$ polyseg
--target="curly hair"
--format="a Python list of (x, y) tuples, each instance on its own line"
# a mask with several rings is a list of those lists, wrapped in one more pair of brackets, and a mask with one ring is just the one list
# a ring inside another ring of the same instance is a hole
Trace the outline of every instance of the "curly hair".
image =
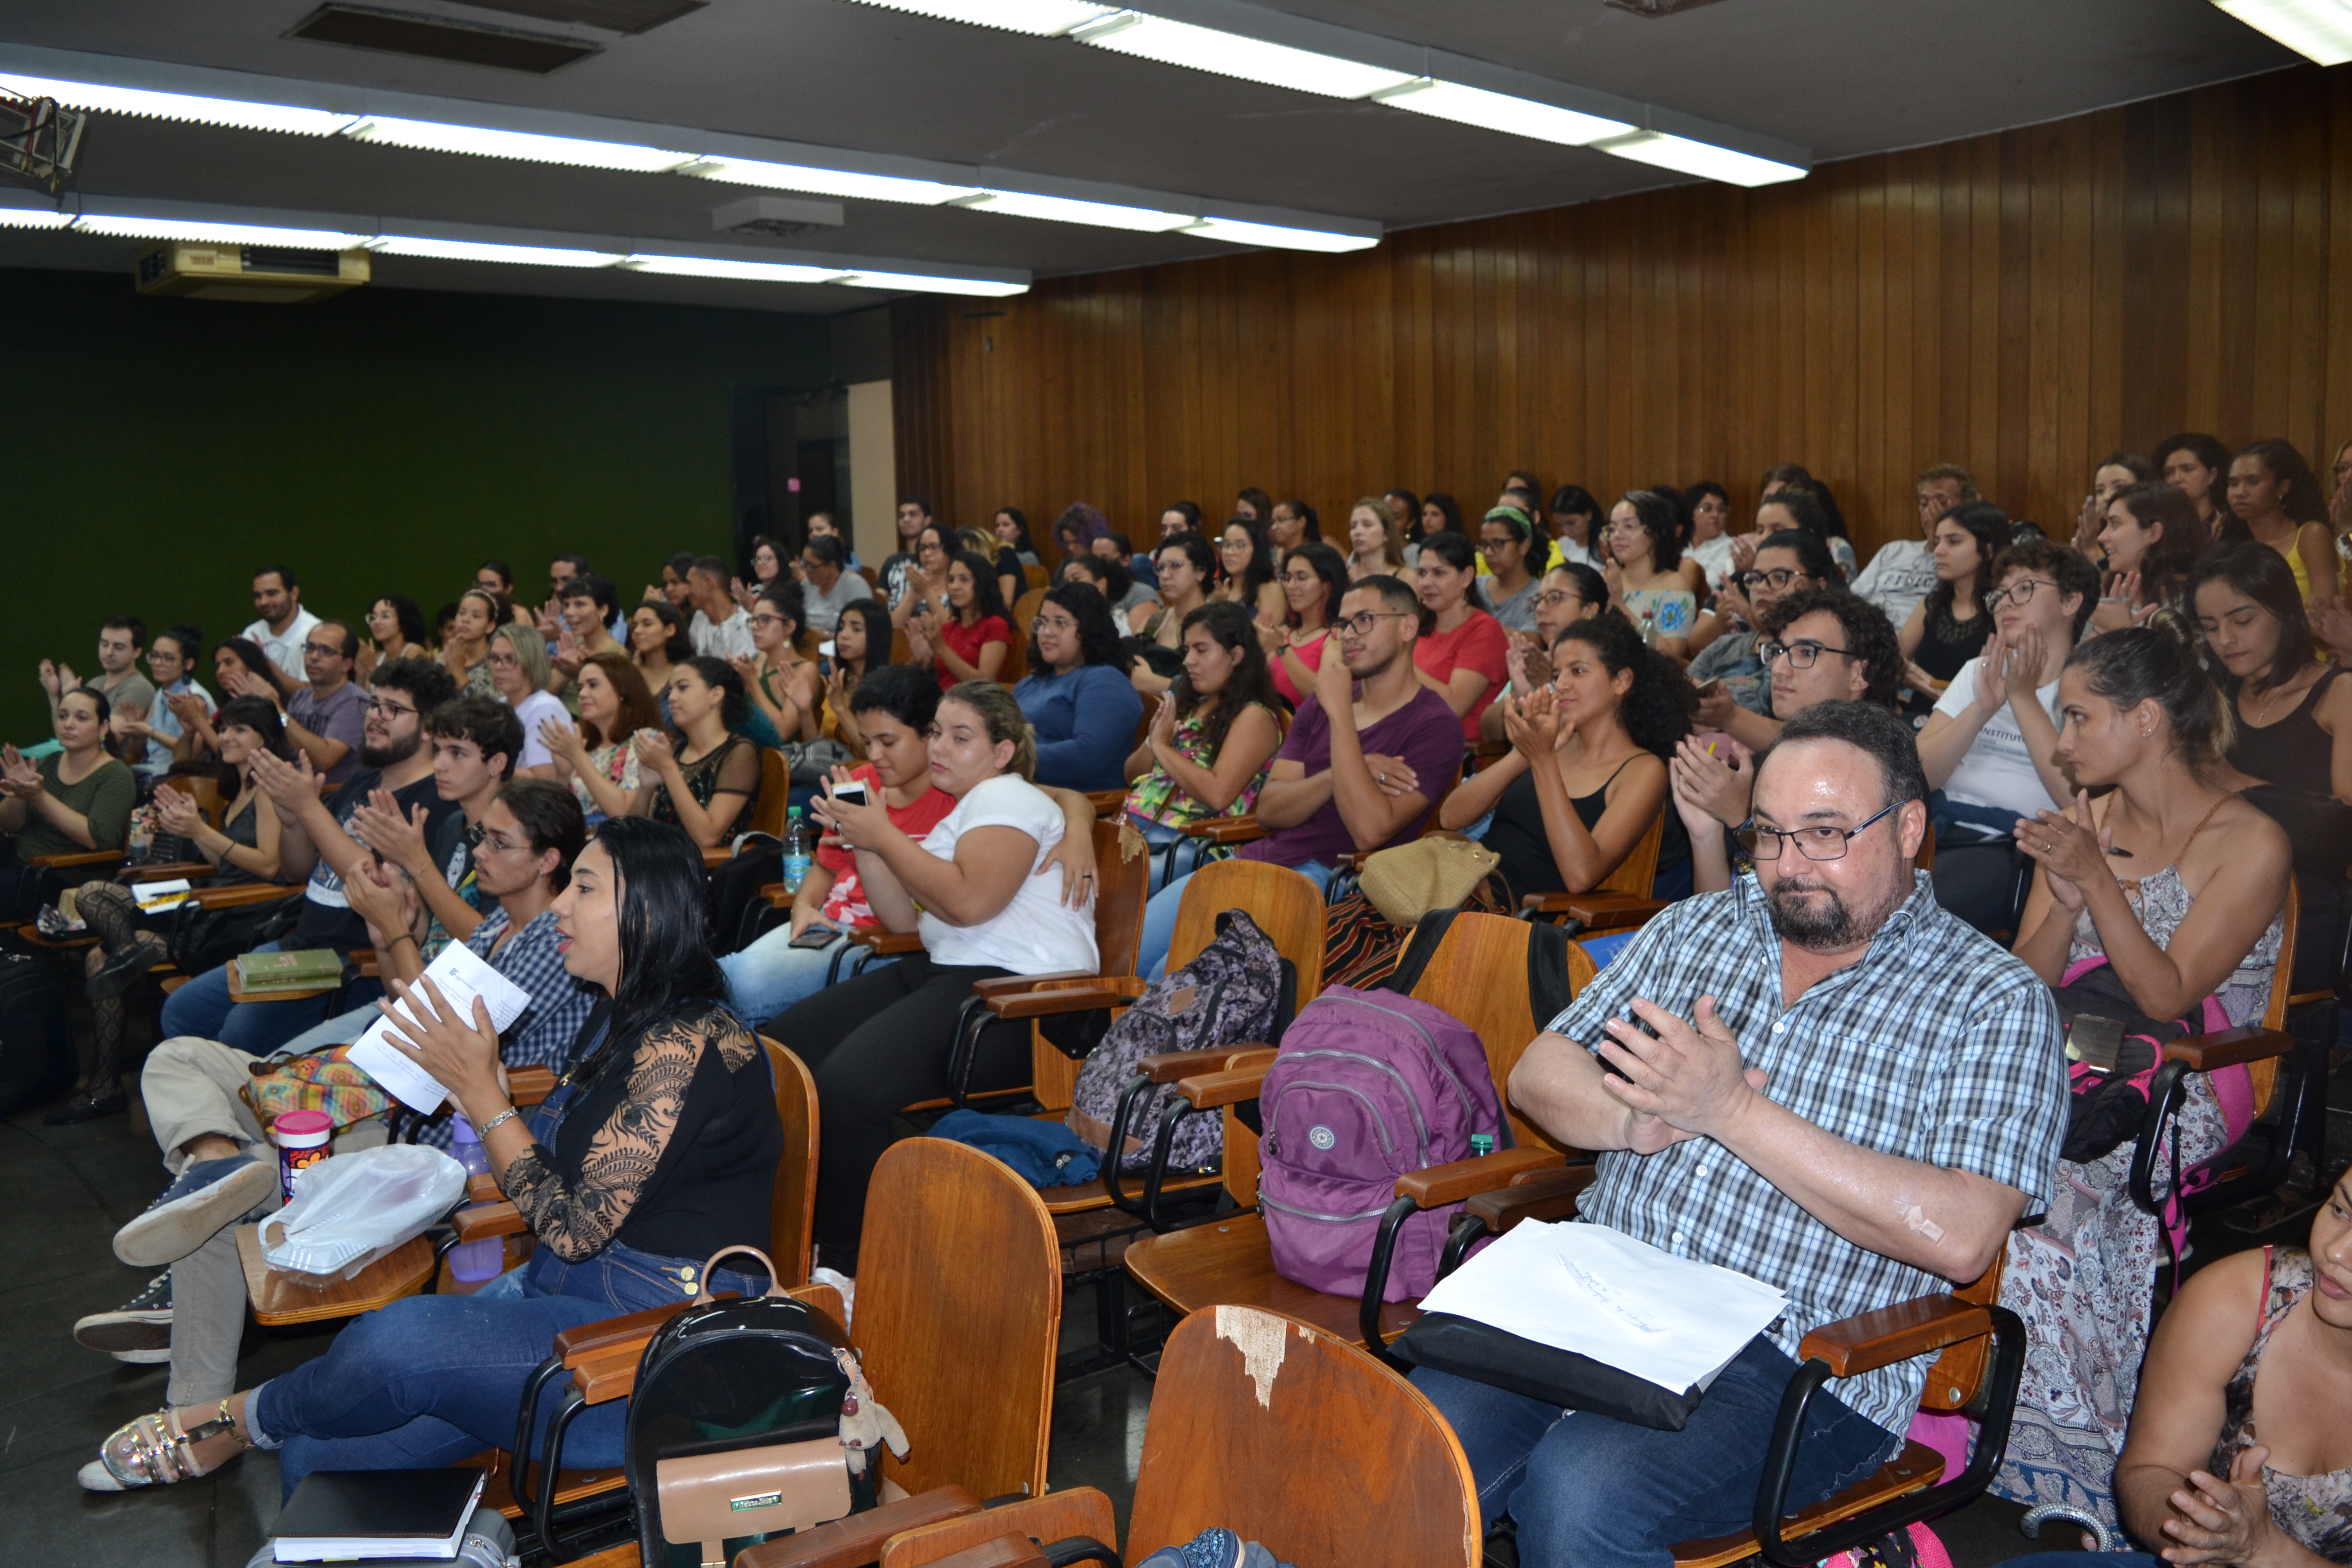
[(1204, 626), (1214, 641), (1240, 657), (1224, 687), (1206, 700), (1194, 691), (1189, 671), (1180, 674), (1173, 685), (1173, 697), (1178, 713), (1191, 715), (1204, 700), (1213, 704), (1202, 719), (1202, 735), (1213, 765), (1233, 724), (1243, 710), (1255, 703), (1276, 714), (1283, 708), (1251, 611), (1232, 601), (1219, 601), (1198, 606), (1185, 616), (1181, 628), (1186, 635), (1196, 626)]
[(1775, 604), (1766, 635), (1777, 638), (1797, 620), (1816, 611), (1829, 614), (1839, 622), (1845, 652), (1862, 660), (1867, 683), (1860, 700), (1891, 708), (1903, 683), (1905, 660), (1893, 624), (1878, 606), (1843, 587), (1820, 586), (1792, 594)]
[[(1083, 665), (1105, 665), (1125, 672), (1133, 660), (1124, 645), (1108, 600), (1092, 582), (1066, 581), (1046, 591), (1040, 605), (1055, 605), (1066, 610), (1076, 623)], [(1027, 652), (1029, 668), (1035, 676), (1049, 673), (1050, 668), (1033, 632)]]
[(1678, 742), (1691, 731), (1698, 702), (1696, 690), (1677, 664), (1641, 641), (1640, 634), (1621, 616), (1600, 616), (1570, 623), (1553, 642), (1554, 650), (1572, 640), (1591, 647), (1612, 677), (1631, 668), (1634, 680), (1620, 700), (1618, 718), (1637, 745), (1664, 760), (1671, 757)]

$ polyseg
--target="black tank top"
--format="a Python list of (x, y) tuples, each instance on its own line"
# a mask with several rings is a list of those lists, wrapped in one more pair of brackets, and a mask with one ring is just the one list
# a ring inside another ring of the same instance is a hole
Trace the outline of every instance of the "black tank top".
[[(1496, 806), (1495, 818), (1481, 842), (1501, 858), (1499, 868), (1515, 895), (1567, 891), (1546, 835), (1538, 793), (1531, 771), (1524, 771), (1507, 785)], [(1664, 826), (1657, 868), (1658, 877), (1690, 858), (1689, 841), (1681, 817), (1669, 800), (1664, 804)], [(1622, 764), (1599, 788), (1583, 796), (1571, 797), (1570, 805), (1589, 833), (1601, 818), (1607, 806), (1607, 789), (1626, 764)]]
[[(1912, 659), (1929, 674), (1947, 683), (1953, 679), (1971, 658), (1978, 657), (1989, 638), (1994, 617), (1983, 611), (1969, 621), (1957, 621), (1948, 614), (1928, 610), (1923, 614), (1923, 636)], [(1908, 710), (1921, 714), (1932, 710), (1936, 699), (1934, 694), (1915, 690)]]
[(2346, 671), (2342, 665), (2330, 665), (2284, 717), (2257, 729), (2245, 724), (2242, 706), (2226, 759), (2241, 772), (2271, 784), (2325, 796), (2333, 795), (2332, 766), (2333, 740), (2315, 720), (2315, 713), (2329, 686)]

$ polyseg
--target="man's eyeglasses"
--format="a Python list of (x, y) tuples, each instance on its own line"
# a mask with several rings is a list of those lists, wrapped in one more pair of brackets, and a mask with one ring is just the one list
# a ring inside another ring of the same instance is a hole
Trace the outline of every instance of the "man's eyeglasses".
[(2021, 607), (2031, 602), (2037, 589), (2044, 587), (2056, 591), (2056, 584), (2050, 581), (2027, 577), (2019, 580), (2012, 584), (1987, 595), (1984, 603), (1989, 609), (1997, 610), (2007, 603), (2013, 603)]
[(415, 716), (419, 710), (415, 708), (385, 701), (381, 699), (370, 699), (366, 705), (367, 711), (388, 721), (405, 716)]
[(1786, 590), (1802, 573), (1796, 569), (1782, 568), (1767, 571), (1753, 570), (1735, 574), (1732, 580), (1742, 589), (1751, 593), (1757, 586), (1769, 586), (1776, 592)]
[(1064, 617), (1048, 617), (1042, 615), (1032, 618), (1030, 627), (1034, 633), (1051, 629), (1058, 633), (1073, 632), (1076, 630), (1076, 624), (1074, 620)]
[(312, 643), (306, 643), (304, 648), (305, 655), (324, 658), (342, 658), (344, 653), (340, 646), (322, 645)]
[(1410, 618), (1404, 612), (1375, 612), (1364, 611), (1350, 616), (1341, 616), (1334, 623), (1339, 629), (1360, 637), (1369, 635), (1379, 620), (1389, 618)]
[(1791, 644), (1764, 639), (1756, 645), (1757, 655), (1768, 669), (1784, 654), (1788, 657), (1792, 668), (1806, 669), (1813, 667), (1822, 653), (1832, 653), (1850, 658), (1858, 657), (1850, 650), (1832, 647), (1813, 641), (1801, 641)]
[(1734, 839), (1755, 860), (1777, 860), (1783, 855), (1783, 840), (1794, 842), (1802, 857), (1811, 861), (1832, 861), (1846, 857), (1851, 839), (1895, 810), (1900, 802), (1891, 803), (1852, 829), (1823, 826), (1812, 826), (1788, 831), (1758, 826), (1752, 819), (1734, 830)]

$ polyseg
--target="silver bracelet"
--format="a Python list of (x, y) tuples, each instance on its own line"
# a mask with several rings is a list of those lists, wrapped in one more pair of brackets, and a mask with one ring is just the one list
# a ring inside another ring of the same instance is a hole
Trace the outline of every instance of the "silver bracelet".
[(516, 1119), (520, 1114), (519, 1109), (509, 1106), (507, 1110), (492, 1118), (476, 1130), (478, 1139), (485, 1139), (490, 1132), (509, 1121)]

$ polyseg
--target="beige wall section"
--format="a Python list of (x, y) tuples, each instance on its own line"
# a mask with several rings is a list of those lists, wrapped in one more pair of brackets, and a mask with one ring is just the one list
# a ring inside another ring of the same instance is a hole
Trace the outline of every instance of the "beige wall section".
[(850, 536), (861, 560), (877, 565), (895, 550), (895, 520), (897, 487), (891, 381), (856, 383), (847, 387), (851, 480), (847, 509)]

